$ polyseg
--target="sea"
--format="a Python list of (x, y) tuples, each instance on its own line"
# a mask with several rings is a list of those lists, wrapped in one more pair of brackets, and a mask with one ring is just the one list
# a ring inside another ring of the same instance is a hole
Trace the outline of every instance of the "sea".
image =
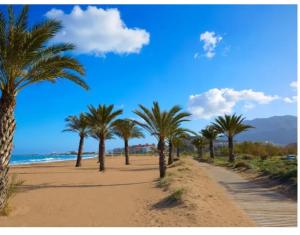
[[(12, 156), (10, 160), (10, 165), (21, 165), (25, 164), (42, 163), (57, 162), (71, 160), (76, 160), (77, 156), (77, 155), (60, 155), (40, 154), (36, 154), (28, 155), (30, 154), (26, 155), (12, 155)], [(83, 159), (87, 159), (96, 157), (95, 154), (85, 154), (81, 156)]]

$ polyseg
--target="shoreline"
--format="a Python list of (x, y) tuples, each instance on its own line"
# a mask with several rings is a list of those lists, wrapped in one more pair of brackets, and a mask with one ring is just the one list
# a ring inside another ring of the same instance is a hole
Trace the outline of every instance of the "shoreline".
[[(48, 161), (41, 161), (33, 162), (23, 163), (25, 162), (19, 163), (10, 163), (10, 166), (14, 167), (17, 166), (21, 166), (25, 165), (27, 166), (41, 164), (46, 164), (59, 162), (63, 162), (76, 161), (76, 157), (73, 159), (66, 159), (58, 160), (60, 159), (55, 160), (55, 158), (52, 162), (52, 160)], [(86, 160), (95, 158), (98, 156), (96, 155), (94, 156), (86, 157), (82, 157), (82, 160)], [(59, 156), (58, 154), (57, 156)]]
[[(25, 165), (29, 166), (30, 165), (43, 164), (48, 163), (63, 162), (76, 161), (77, 155), (70, 155), (68, 156), (73, 156), (76, 158), (72, 159), (66, 159), (50, 161), (39, 161), (35, 162), (21, 163), (10, 163), (10, 166), (20, 166)], [(124, 157), (124, 155), (122, 154), (116, 154), (114, 155), (110, 154), (106, 154), (105, 156), (106, 158), (117, 157)], [(96, 154), (92, 157), (84, 157), (84, 155), (82, 156), (82, 160), (85, 160), (97, 158), (99, 156)], [(143, 156), (147, 157), (148, 156), (152, 156), (156, 157), (156, 155), (148, 154), (133, 154), (133, 156)], [(14, 156), (23, 156), (20, 154), (16, 155)], [(56, 156), (63, 156), (61, 155), (53, 155)], [(36, 155), (38, 156), (42, 156), (42, 154), (40, 155)], [(25, 156), (27, 155), (22, 155)], [(30, 156), (29, 154), (28, 156)]]

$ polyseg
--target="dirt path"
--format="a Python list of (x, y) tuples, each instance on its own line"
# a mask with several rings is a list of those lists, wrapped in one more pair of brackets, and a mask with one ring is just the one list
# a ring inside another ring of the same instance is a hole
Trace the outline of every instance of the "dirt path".
[(10, 174), (15, 173), (18, 179), (25, 180), (24, 184), (19, 187), (19, 191), (11, 201), (12, 211), (8, 217), (0, 216), (0, 226), (107, 226), (253, 226), (251, 220), (234, 203), (224, 192), (221, 186), (215, 183), (198, 167), (198, 163), (192, 160), (192, 165), (185, 169), (189, 174), (185, 176), (179, 168), (167, 169), (178, 173), (180, 187), (185, 186), (189, 187), (187, 197), (190, 203), (172, 207), (166, 207), (161, 203), (170, 193), (157, 187), (158, 171), (158, 157), (131, 157), (131, 165), (125, 166), (123, 157), (113, 157), (106, 158), (106, 165), (107, 169), (105, 173), (99, 173), (96, 159), (84, 160), (82, 168), (75, 168), (73, 161), (43, 164), (16, 166), (11, 168)]
[(270, 227), (297, 227), (297, 202), (287, 198), (277, 192), (270, 190), (248, 180), (236, 173), (221, 167), (214, 166), (206, 163), (200, 163), (201, 169), (205, 170), (210, 177), (222, 185), (231, 196), (246, 212), (252, 219), (256, 222), (257, 226)]

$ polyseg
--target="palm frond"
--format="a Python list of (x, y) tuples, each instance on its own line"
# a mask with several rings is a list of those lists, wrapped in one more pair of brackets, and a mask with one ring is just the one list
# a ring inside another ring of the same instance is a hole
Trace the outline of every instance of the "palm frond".
[(144, 136), (144, 135), (141, 128), (137, 127), (137, 125), (134, 121), (127, 119), (119, 119), (114, 122), (114, 133), (121, 138), (122, 138), (125, 140), (127, 140), (133, 138), (143, 138)]
[(240, 133), (249, 129), (249, 128), (253, 128), (252, 126), (243, 124), (245, 118), (240, 115), (232, 114), (234, 115), (226, 115), (217, 117), (212, 125), (213, 129), (215, 129), (218, 133), (222, 133), (227, 136), (230, 137), (232, 137)]
[(159, 139), (169, 137), (172, 130), (180, 126), (181, 123), (189, 120), (185, 118), (191, 115), (185, 112), (182, 112), (180, 106), (176, 105), (171, 108), (170, 110), (166, 110), (162, 111), (158, 103), (158, 102), (154, 101), (151, 109), (146, 108), (142, 105), (139, 105), (140, 110), (135, 110), (134, 113), (138, 115), (142, 120), (143, 118), (144, 123), (139, 122), (135, 122), (152, 135)]
[(49, 42), (62, 28), (61, 22), (52, 19), (43, 21), (30, 27), (28, 24), (28, 18), (29, 6), (24, 6), (19, 14), (15, 15), (13, 6), (8, 6), (8, 12), (6, 15), (0, 12), (0, 90), (12, 95), (16, 95), (21, 90), (32, 84), (47, 81), (54, 82), (58, 79), (66, 79), (77, 84), (85, 89), (89, 89), (82, 77), (85, 73), (83, 66), (76, 59), (71, 56), (63, 55), (67, 51), (71, 51), (76, 47), (69, 43), (63, 43), (51, 45)]
[(66, 129), (63, 130), (63, 132), (75, 132), (79, 134), (81, 136), (87, 136), (89, 131), (89, 129), (86, 115), (84, 113), (80, 113), (80, 115), (78, 116), (72, 115), (68, 116), (65, 120), (66, 124)]
[(103, 138), (105, 139), (112, 138), (114, 133), (115, 120), (119, 115), (123, 113), (123, 110), (119, 109), (120, 110), (113, 110), (114, 106), (112, 105), (107, 106), (105, 105), (99, 105), (97, 108), (89, 104), (88, 108), (89, 112), (86, 113), (87, 121), (90, 128), (90, 134), (92, 137), (100, 139)]

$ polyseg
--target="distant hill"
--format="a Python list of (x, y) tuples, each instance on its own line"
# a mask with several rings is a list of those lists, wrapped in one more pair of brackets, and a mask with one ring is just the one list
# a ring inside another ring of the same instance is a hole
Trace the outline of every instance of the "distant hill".
[(236, 136), (236, 141), (256, 141), (263, 142), (268, 141), (277, 144), (284, 145), (297, 142), (297, 116), (286, 115), (284, 116), (274, 116), (267, 118), (259, 118), (251, 120), (245, 120), (245, 123), (254, 126), (255, 128), (249, 130)]

